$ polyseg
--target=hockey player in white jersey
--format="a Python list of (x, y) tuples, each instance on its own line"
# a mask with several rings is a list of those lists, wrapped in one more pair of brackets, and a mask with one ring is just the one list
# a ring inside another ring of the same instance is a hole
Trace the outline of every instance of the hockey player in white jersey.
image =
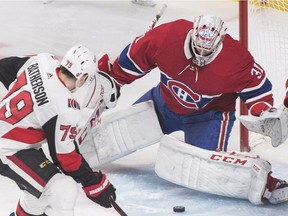
[[(10, 215), (45, 216), (73, 216), (78, 189), (76, 182), (80, 183), (88, 198), (94, 202), (106, 208), (111, 207), (110, 199), (116, 199), (115, 189), (103, 172), (94, 172), (80, 153), (74, 142), (81, 116), (80, 109), (86, 106), (95, 107), (102, 103), (106, 106), (114, 106), (117, 98), (113, 94), (117, 91), (113, 91), (113, 80), (107, 80), (111, 85), (106, 85), (107, 91), (101, 86), (101, 91), (97, 96), (95, 91), (80, 101), (71, 93), (84, 92), (96, 83), (100, 75), (97, 71), (97, 62), (94, 54), (84, 46), (80, 45), (71, 48), (64, 57), (61, 63), (51, 54), (44, 53), (29, 57), (11, 57), (0, 60), (0, 80), (9, 91), (1, 101), (0, 106), (0, 174), (9, 178), (15, 182), (23, 192), (20, 198), (15, 212)], [(49, 152), (53, 162), (46, 157), (42, 150), (42, 144), (48, 142)], [(101, 79), (110, 79), (107, 75)], [(105, 97), (106, 92), (111, 95)]]

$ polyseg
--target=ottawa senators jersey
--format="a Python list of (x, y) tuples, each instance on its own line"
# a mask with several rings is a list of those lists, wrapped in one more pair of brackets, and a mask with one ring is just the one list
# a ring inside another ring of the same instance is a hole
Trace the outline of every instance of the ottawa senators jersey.
[(191, 32), (193, 28), (193, 23), (186, 20), (177, 20), (172, 22), (161, 25), (150, 31), (138, 37), (121, 52), (120, 56), (113, 62), (113, 71), (109, 74), (121, 85), (128, 84), (150, 72), (154, 68), (158, 67), (160, 71), (160, 89), (162, 98), (167, 105), (169, 109), (179, 114), (188, 114), (210, 110), (227, 111), (235, 111), (236, 98), (239, 97), (244, 101), (249, 108), (255, 103), (259, 101), (265, 101), (273, 106), (272, 86), (265, 73), (264, 69), (254, 61), (254, 59), (247, 49), (242, 46), (239, 41), (234, 40), (228, 33), (225, 37), (221, 49), (213, 61), (209, 64), (202, 67), (193, 64), (192, 60), (193, 56), (191, 48)]
[[(79, 121), (80, 113), (80, 108), (78, 104), (72, 97), (70, 92), (58, 78), (59, 63), (53, 55), (43, 53), (28, 59), (20, 69), (17, 74), (17, 79), (10, 86), (8, 94), (2, 100), (0, 104), (0, 153), (6, 155), (11, 155), (20, 150), (31, 148), (38, 148), (43, 143), (47, 141), (46, 138), (49, 137), (49, 141), (54, 146), (57, 154), (64, 154), (69, 153), (75, 150), (73, 140), (77, 133), (77, 125)], [(49, 124), (49, 128), (44, 126)]]

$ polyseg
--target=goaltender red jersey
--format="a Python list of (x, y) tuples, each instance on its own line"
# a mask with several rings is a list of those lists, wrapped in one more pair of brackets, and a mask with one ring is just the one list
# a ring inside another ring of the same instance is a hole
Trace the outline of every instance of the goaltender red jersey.
[(172, 22), (161, 25), (154, 29), (138, 37), (122, 51), (120, 55), (113, 64), (113, 70), (111, 74), (118, 82), (121, 85), (128, 84), (150, 72), (154, 68), (158, 67), (160, 71), (160, 90), (162, 97), (169, 109), (178, 114), (189, 114), (211, 110), (235, 112), (235, 100), (238, 96), (246, 103), (248, 108), (258, 101), (265, 101), (273, 106), (272, 86), (270, 82), (267, 78), (263, 68), (257, 64), (251, 54), (241, 45), (239, 41), (235, 40), (227, 33), (225, 37), (218, 54), (209, 64), (201, 68), (192, 62), (193, 54), (191, 47), (191, 31), (194, 23), (186, 20), (177, 20)]

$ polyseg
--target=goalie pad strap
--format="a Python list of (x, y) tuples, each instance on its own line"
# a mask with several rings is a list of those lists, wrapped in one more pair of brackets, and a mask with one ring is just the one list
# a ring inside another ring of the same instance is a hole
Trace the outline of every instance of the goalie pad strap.
[(233, 153), (210, 151), (198, 148), (189, 144), (183, 142), (170, 135), (164, 135), (161, 139), (155, 166), (155, 171), (160, 177), (176, 184), (200, 191), (224, 196), (245, 199), (249, 199), (250, 202), (254, 204), (261, 204), (262, 196), (266, 187), (267, 176), (271, 169), (270, 164), (266, 161), (257, 158), (253, 158)]

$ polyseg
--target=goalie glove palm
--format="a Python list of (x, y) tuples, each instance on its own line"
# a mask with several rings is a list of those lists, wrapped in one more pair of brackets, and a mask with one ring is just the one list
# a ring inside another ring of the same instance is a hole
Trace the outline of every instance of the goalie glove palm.
[(87, 197), (94, 202), (106, 208), (108, 208), (112, 207), (110, 201), (111, 197), (114, 199), (112, 200), (116, 200), (116, 196), (115, 192), (116, 190), (106, 177), (106, 175), (100, 172), (95, 174), (97, 175), (97, 176), (100, 181), (98, 184), (96, 184), (89, 186), (83, 187), (84, 192), (85, 192)]

